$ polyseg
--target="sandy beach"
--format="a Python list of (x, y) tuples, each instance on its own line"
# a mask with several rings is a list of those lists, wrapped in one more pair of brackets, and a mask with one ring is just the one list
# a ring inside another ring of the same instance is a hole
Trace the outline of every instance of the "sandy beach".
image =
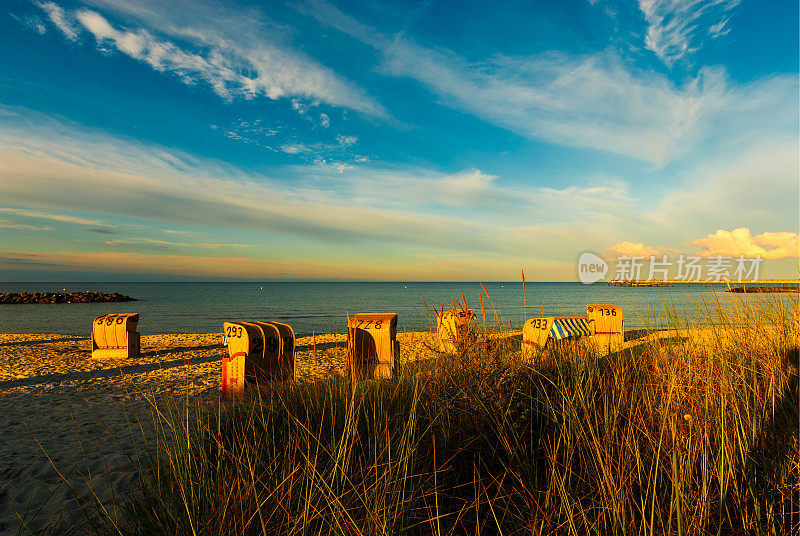
[[(141, 444), (143, 435), (132, 417), (134, 412), (146, 420), (151, 415), (148, 400), (168, 395), (178, 399), (187, 396), (215, 400), (219, 395), (221, 358), (227, 355), (227, 349), (220, 346), (222, 335), (214, 334), (143, 335), (141, 356), (129, 359), (91, 359), (89, 336), (49, 335), (0, 335), (0, 410), (4, 416), (0, 424), (0, 535), (13, 534), (20, 528), (22, 514), (31, 533), (39, 534), (47, 527), (72, 522), (59, 516), (75, 511), (75, 493), (66, 487), (65, 478), (74, 485), (80, 498), (87, 498), (91, 490), (108, 503), (109, 498), (126, 492), (131, 474), (131, 465), (123, 450), (132, 455)], [(300, 381), (342, 373), (344, 369), (346, 335), (336, 334), (298, 338), (294, 375)], [(435, 354), (433, 333), (399, 333), (400, 362)], [(697, 344), (711, 348), (714, 334), (706, 328), (701, 330), (657, 332), (624, 344), (629, 347), (664, 338), (682, 338), (691, 334)]]
[[(227, 356), (227, 349), (221, 347), (221, 334), (204, 334), (143, 335), (141, 356), (129, 359), (91, 359), (90, 336), (12, 334), (0, 335), (0, 431), (0, 535), (14, 534), (20, 526), (20, 515), (25, 514), (29, 530), (36, 535), (48, 526), (70, 521), (58, 517), (65, 511), (74, 510), (73, 495), (64, 483), (63, 475), (81, 490), (77, 495), (87, 497), (91, 483), (100, 497), (107, 498), (126, 489), (130, 475), (130, 463), (116, 443), (133, 453), (136, 440), (141, 442), (142, 434), (130, 421), (133, 410), (143, 417), (150, 415), (147, 399), (164, 395), (217, 398), (219, 393), (221, 356)], [(341, 334), (300, 337), (297, 341), (295, 375), (300, 381), (341, 373), (344, 369), (346, 336)], [(433, 339), (428, 333), (398, 333), (402, 356), (425, 354)]]

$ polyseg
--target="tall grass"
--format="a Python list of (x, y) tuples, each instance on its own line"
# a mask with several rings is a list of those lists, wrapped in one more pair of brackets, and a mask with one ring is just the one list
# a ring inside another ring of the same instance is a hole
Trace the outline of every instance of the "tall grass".
[(545, 362), (523, 363), (518, 340), (488, 337), (500, 326), (482, 326), (470, 333), (458, 354), (400, 365), (391, 381), (357, 383), (340, 377), (314, 383), (278, 383), (263, 385), (237, 401), (209, 405), (160, 403), (154, 417), (159, 439), (140, 455), (139, 479), (122, 532), (137, 534), (308, 534), (577, 534), (785, 534), (798, 531), (799, 452), (798, 447), (798, 328), (786, 302), (761, 300), (732, 311), (706, 306), (708, 329), (690, 336), (685, 320), (673, 313), (671, 321), (681, 337), (656, 340), (612, 355), (598, 355), (586, 346), (557, 347)]

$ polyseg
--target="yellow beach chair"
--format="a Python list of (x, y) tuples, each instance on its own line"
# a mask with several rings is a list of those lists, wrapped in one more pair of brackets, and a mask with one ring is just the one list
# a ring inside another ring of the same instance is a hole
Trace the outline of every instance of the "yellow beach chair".
[(95, 318), (93, 322), (92, 339), (92, 358), (129, 358), (138, 356), (140, 352), (140, 335), (137, 331), (139, 317), (139, 313), (126, 313), (124, 314), (108, 314)]
[(392, 377), (395, 360), (399, 355), (399, 346), (396, 336), (398, 317), (396, 313), (359, 313), (349, 319), (347, 337), (347, 366), (349, 374), (356, 378), (383, 379), (388, 379)]

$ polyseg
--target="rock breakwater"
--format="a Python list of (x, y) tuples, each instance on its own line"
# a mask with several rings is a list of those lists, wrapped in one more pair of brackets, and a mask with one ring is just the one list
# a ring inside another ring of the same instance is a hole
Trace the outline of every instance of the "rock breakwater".
[(24, 292), (22, 293), (0, 293), (0, 304), (29, 304), (74, 303), (115, 302), (136, 301), (135, 299), (128, 296), (117, 293), (87, 292), (56, 292), (30, 293)]

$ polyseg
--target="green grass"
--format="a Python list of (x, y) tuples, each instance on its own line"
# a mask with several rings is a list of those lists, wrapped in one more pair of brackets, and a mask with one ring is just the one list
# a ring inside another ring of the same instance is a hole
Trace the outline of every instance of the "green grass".
[[(341, 377), (312, 383), (267, 383), (236, 402), (207, 405), (155, 400), (153, 419), (159, 438), (137, 452), (139, 479), (122, 518), (99, 517), (99, 533), (224, 535), (529, 534), (797, 534), (799, 481), (797, 327), (786, 302), (763, 300), (723, 314), (710, 306), (707, 320), (715, 323), (705, 346), (681, 339), (657, 342), (603, 357), (580, 345), (560, 347), (545, 362), (522, 363), (517, 340), (487, 343), (483, 333), (499, 326), (481, 328), (467, 339), (459, 354), (399, 366), (392, 381), (355, 383)], [(682, 327), (678, 315), (672, 315), (673, 327)]]

